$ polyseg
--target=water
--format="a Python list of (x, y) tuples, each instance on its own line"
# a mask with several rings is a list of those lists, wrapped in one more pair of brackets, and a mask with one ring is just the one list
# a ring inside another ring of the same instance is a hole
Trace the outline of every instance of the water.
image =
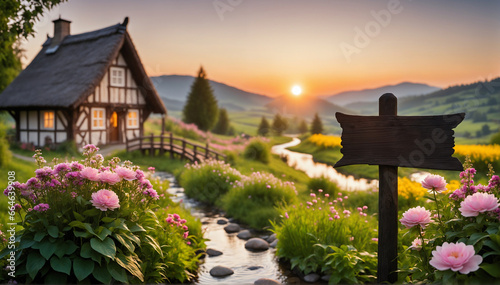
[(329, 178), (338, 185), (341, 189), (349, 191), (358, 190), (369, 190), (378, 189), (378, 180), (356, 179), (352, 176), (347, 176), (336, 171), (333, 167), (323, 163), (314, 162), (312, 155), (290, 151), (286, 149), (286, 148), (298, 145), (301, 141), (297, 138), (293, 138), (292, 142), (274, 146), (272, 148), (272, 152), (279, 155), (286, 156), (288, 165), (298, 170), (304, 171), (309, 177), (318, 177), (325, 176)]

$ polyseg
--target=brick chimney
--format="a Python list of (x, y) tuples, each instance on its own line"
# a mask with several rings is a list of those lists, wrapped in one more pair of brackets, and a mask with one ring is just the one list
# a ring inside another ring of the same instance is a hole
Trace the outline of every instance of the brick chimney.
[(67, 35), (70, 35), (70, 27), (71, 21), (66, 20), (62, 19), (59, 17), (60, 18), (53, 21), (54, 25), (54, 35), (52, 39), (51, 46), (52, 47), (59, 45)]

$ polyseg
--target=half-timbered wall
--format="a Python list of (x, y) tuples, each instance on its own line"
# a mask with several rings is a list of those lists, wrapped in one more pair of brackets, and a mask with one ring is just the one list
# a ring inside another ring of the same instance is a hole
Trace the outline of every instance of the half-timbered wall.
[[(117, 115), (117, 126), (119, 133), (118, 138), (115, 142), (125, 142), (127, 138), (131, 139), (140, 136), (142, 132), (145, 114), (146, 102), (142, 93), (134, 79), (121, 53), (113, 62), (103, 78), (101, 82), (83, 104), (79, 107), (76, 124), (75, 138), (77, 145), (94, 144), (99, 145), (113, 142), (112, 127), (113, 121), (112, 116), (115, 111)], [(96, 116), (102, 114), (104, 117), (103, 126), (96, 122)], [(134, 113), (135, 117), (131, 117), (130, 113)]]
[(34, 110), (30, 111), (19, 111), (19, 138), (21, 143), (31, 143), (37, 146), (44, 146), (47, 144), (55, 144), (63, 142), (67, 139), (67, 127), (68, 123), (66, 118), (62, 112), (58, 110)]

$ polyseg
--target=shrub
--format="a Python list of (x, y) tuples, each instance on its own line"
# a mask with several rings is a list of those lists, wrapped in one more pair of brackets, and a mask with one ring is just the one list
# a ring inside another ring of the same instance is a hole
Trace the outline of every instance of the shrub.
[(335, 194), (339, 192), (339, 190), (336, 184), (328, 178), (324, 176), (320, 177), (314, 178), (309, 179), (308, 185), (308, 189), (314, 191), (312, 192), (316, 192), (321, 189), (323, 193), (327, 193), (332, 196), (337, 195)]
[[(22, 229), (16, 233), (20, 243), (16, 249), (16, 267), (15, 278), (24, 283), (135, 283), (164, 282), (166, 277), (170, 280), (183, 282), (191, 278), (194, 267), (187, 263), (186, 259), (167, 259), (172, 250), (189, 256), (189, 263), (196, 257), (194, 253), (196, 249), (187, 245), (195, 240), (201, 240), (201, 237), (190, 237), (187, 221), (172, 212), (173, 221), (159, 220), (154, 210), (160, 207), (158, 203), (165, 195), (159, 195), (145, 173), (129, 162), (119, 165), (120, 160), (114, 157), (105, 166), (103, 157), (95, 152), (99, 149), (92, 145), (86, 145), (84, 154), (85, 158), (81, 163), (76, 161), (60, 163), (52, 167), (45, 166), (46, 162), (38, 150), (35, 155), (38, 167), (36, 174), (25, 183), (13, 182), (4, 192), (12, 201), (10, 206), (18, 211)], [(0, 254), (2, 260), (12, 250), (6, 248)], [(172, 270), (172, 262), (179, 267)]]
[(285, 206), (292, 203), (296, 200), (296, 192), (295, 187), (292, 182), (284, 182), (271, 174), (265, 173), (255, 172), (239, 181), (226, 195), (223, 199), (223, 207), (227, 214), (252, 227), (259, 229), (269, 225), (269, 220), (274, 220), (279, 217), (279, 213), (278, 206)]
[(11, 159), (11, 153), (9, 149), (9, 144), (6, 138), (6, 127), (0, 120), (0, 167), (3, 167), (9, 163)]
[(241, 180), (242, 175), (236, 170), (232, 168), (227, 164), (222, 161), (208, 160), (198, 164), (186, 164), (185, 169), (180, 177), (180, 183), (184, 188), (186, 195), (209, 205), (214, 205), (232, 186), (236, 181)]
[[(335, 198), (326, 193), (311, 193), (311, 199), (304, 204), (287, 206), (282, 212), (283, 218), (280, 223), (273, 223), (273, 230), (277, 235), (278, 240), (277, 251), (277, 256), (290, 261), (292, 268), (298, 268), (305, 274), (312, 272), (335, 275), (340, 280), (334, 279), (339, 283), (375, 282), (376, 263), (372, 262), (376, 255), (373, 253), (377, 247), (376, 236), (376, 219), (366, 214), (367, 207), (359, 207), (354, 213), (344, 208), (343, 204), (346, 197)], [(334, 251), (340, 253), (337, 248), (341, 248), (346, 258), (337, 259), (339, 256), (332, 255)], [(348, 267), (363, 268), (363, 270), (347, 270)], [(366, 259), (360, 259), (360, 255), (366, 255)], [(336, 262), (331, 262), (332, 258)]]
[(247, 145), (244, 151), (244, 157), (250, 160), (254, 160), (259, 161), (266, 164), (269, 163), (270, 159), (270, 150), (268, 144), (264, 143), (262, 140), (258, 139), (254, 139)]

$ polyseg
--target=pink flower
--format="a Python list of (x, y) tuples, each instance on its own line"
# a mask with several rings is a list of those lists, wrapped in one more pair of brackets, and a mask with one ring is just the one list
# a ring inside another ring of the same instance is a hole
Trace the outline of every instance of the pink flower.
[(122, 178), (128, 181), (131, 181), (136, 179), (136, 173), (135, 171), (131, 169), (118, 166), (114, 169), (115, 173), (119, 175)]
[(455, 272), (458, 271), (463, 274), (467, 274), (474, 271), (478, 270), (481, 263), (484, 259), (479, 255), (475, 255), (474, 247), (471, 245), (466, 245), (462, 242), (458, 243), (450, 243), (444, 242), (442, 246), (437, 246), (436, 250), (431, 252), (433, 256), (429, 263), (438, 270), (442, 271), (450, 269)]
[(412, 208), (403, 213), (403, 217), (400, 220), (401, 223), (408, 228), (410, 228), (414, 226), (419, 225), (423, 228), (432, 221), (430, 217), (431, 213), (423, 207), (419, 206)]
[(35, 206), (34, 206), (33, 210), (40, 212), (44, 212), (48, 210), (50, 208), (48, 204), (42, 203), (39, 204)]
[(460, 211), (464, 217), (473, 217), (477, 216), (481, 213), (496, 210), (500, 204), (498, 203), (498, 199), (492, 194), (478, 192), (474, 194), (466, 197), (461, 203)]
[(82, 170), (81, 170), (80, 174), (82, 177), (92, 181), (99, 181), (99, 174), (97, 169), (89, 167), (86, 167)]
[(370, 240), (377, 242), (378, 242), (378, 238), (373, 238)]
[(115, 184), (121, 181), (122, 179), (119, 175), (108, 170), (105, 171), (100, 173), (98, 177), (101, 182), (110, 184), (111, 185)]
[(331, 196), (327, 193), (323, 195), (326, 197), (328, 197)]
[(447, 189), (446, 187), (447, 183), (445, 179), (441, 176), (437, 175), (427, 175), (421, 183), (423, 187), (432, 191), (435, 191), (439, 193)]
[(155, 167), (149, 167), (148, 169), (153, 175), (155, 172)]
[(103, 189), (91, 194), (92, 200), (89, 201), (98, 209), (102, 211), (113, 210), (120, 207), (119, 200), (119, 199), (115, 192), (109, 190)]
[(289, 216), (287, 212), (285, 212), (285, 215), (286, 219), (289, 219)]
[(409, 247), (413, 250), (415, 250), (420, 251), (422, 247), (422, 240), (420, 238), (416, 238), (412, 241), (412, 245)]

